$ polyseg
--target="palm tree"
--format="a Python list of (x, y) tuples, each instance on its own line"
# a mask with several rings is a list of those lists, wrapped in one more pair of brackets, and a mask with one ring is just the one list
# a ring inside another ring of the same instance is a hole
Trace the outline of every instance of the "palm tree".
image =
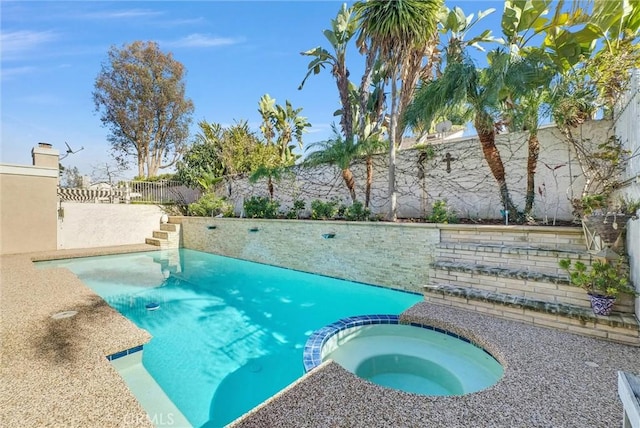
[[(254, 170), (250, 178), (254, 182), (261, 178), (267, 178), (267, 183), (270, 199), (273, 199), (274, 190), (273, 181), (279, 180), (285, 170), (294, 164), (298, 156), (292, 152), (296, 145), (289, 144), (296, 139), (299, 148), (303, 147), (302, 135), (307, 127), (311, 126), (306, 117), (300, 116), (301, 108), (294, 109), (288, 99), (283, 106), (276, 104), (276, 100), (266, 94), (261, 97), (258, 110), (262, 118), (260, 129), (266, 141), (266, 148), (260, 151), (264, 162)], [(278, 154), (274, 158), (274, 151)]]
[(516, 220), (518, 213), (512, 201), (507, 184), (504, 165), (495, 143), (496, 131), (496, 120), (498, 109), (500, 90), (503, 86), (508, 56), (500, 51), (494, 51), (488, 55), (490, 66), (482, 70), (478, 69), (470, 58), (463, 53), (460, 61), (449, 62), (441, 76), (436, 80), (420, 87), (416, 93), (414, 101), (406, 113), (405, 119), (409, 125), (420, 123), (430, 123), (437, 114), (464, 107), (465, 116), (471, 117), (478, 136), (484, 157), (498, 185), (502, 204), (510, 219)]
[(524, 131), (528, 132), (527, 144), (528, 148), (527, 163), (527, 183), (525, 195), (525, 204), (523, 216), (529, 220), (532, 216), (536, 192), (535, 183), (535, 177), (540, 149), (540, 143), (538, 139), (538, 132), (541, 112), (544, 104), (548, 101), (548, 89), (557, 74), (557, 70), (547, 54), (540, 49), (529, 49), (523, 52), (524, 56), (511, 61), (505, 79), (502, 102), (502, 114), (505, 126), (511, 131)]
[[(525, 196), (524, 218), (531, 218), (535, 199), (535, 176), (540, 148), (538, 137), (538, 131), (542, 107), (551, 99), (549, 90), (558, 74), (569, 70), (588, 53), (595, 38), (591, 32), (582, 30), (582, 35), (572, 34), (567, 29), (574, 25), (592, 22), (579, 4), (574, 4), (570, 11), (563, 10), (563, 2), (558, 2), (554, 13), (550, 18), (546, 18), (552, 0), (542, 0), (537, 2), (525, 3), (514, 1), (506, 1), (501, 25), (506, 44), (510, 53), (509, 69), (506, 75), (503, 96), (503, 116), (510, 131), (528, 131), (527, 184)], [(540, 34), (547, 34), (541, 47), (527, 46), (533, 37)]]
[(287, 99), (284, 106), (276, 104), (276, 100), (266, 94), (261, 97), (258, 110), (262, 118), (262, 122), (260, 129), (268, 144), (274, 144), (278, 149), (283, 165), (288, 166), (292, 165), (297, 157), (293, 152), (295, 146), (290, 144), (295, 139), (298, 143), (299, 148), (303, 148), (303, 141), (302, 136), (306, 128), (311, 126), (306, 117), (300, 116), (301, 108), (294, 109)]
[(342, 137), (334, 125), (333, 128), (333, 137), (325, 141), (314, 143), (308, 146), (307, 150), (316, 149), (308, 155), (304, 162), (306, 165), (313, 166), (327, 163), (336, 165), (341, 170), (343, 180), (351, 196), (352, 202), (356, 202), (356, 184), (355, 179), (350, 167), (354, 159), (360, 155), (360, 148), (353, 138), (347, 139)]
[[(411, 100), (418, 82), (421, 78), (425, 81), (427, 72), (430, 68), (430, 58), (437, 44), (437, 34), (436, 30), (437, 16), (443, 4), (443, 0), (405, 0), (383, 1), (373, 0), (356, 2), (353, 6), (360, 19), (360, 31), (357, 43), (362, 51), (367, 51), (369, 60), (376, 56), (386, 65), (386, 78), (391, 84), (389, 120), (389, 192), (390, 204), (388, 220), (395, 221), (397, 217), (397, 203), (395, 170), (396, 162), (396, 149), (400, 144), (403, 131), (400, 120), (404, 110)], [(368, 87), (366, 75), (362, 86)], [(429, 59), (429, 64), (422, 64), (425, 57)], [(367, 70), (372, 63), (368, 61)]]
[(307, 79), (313, 74), (318, 74), (324, 67), (329, 67), (336, 81), (342, 108), (341, 123), (342, 131), (347, 140), (353, 137), (353, 118), (349, 96), (349, 71), (346, 64), (346, 54), (348, 45), (358, 29), (358, 22), (352, 9), (343, 4), (335, 19), (331, 20), (331, 29), (324, 30), (324, 34), (333, 49), (334, 54), (319, 46), (315, 48), (301, 53), (302, 55), (315, 57), (309, 64), (307, 72), (298, 89), (302, 89)]

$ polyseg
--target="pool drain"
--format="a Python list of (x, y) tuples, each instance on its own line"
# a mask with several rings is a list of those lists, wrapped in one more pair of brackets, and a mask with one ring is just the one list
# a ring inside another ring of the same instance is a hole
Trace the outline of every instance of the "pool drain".
[(159, 309), (160, 307), (159, 303), (155, 302), (152, 302), (147, 304), (146, 303), (145, 308), (149, 311), (154, 311)]

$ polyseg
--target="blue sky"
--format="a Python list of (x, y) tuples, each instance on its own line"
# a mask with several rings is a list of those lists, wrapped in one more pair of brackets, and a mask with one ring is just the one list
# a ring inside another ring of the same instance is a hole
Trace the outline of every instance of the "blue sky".
[[(259, 122), (258, 99), (267, 92), (280, 103), (290, 100), (294, 107), (301, 107), (312, 126), (304, 138), (306, 144), (328, 138), (334, 113), (339, 106), (335, 84), (328, 70), (310, 78), (301, 92), (297, 89), (306, 72), (309, 59), (299, 53), (320, 45), (329, 48), (322, 33), (340, 8), (342, 1), (117, 1), (109, 2), (87, 1), (2, 1), (1, 5), (1, 163), (31, 164), (30, 149), (39, 142), (51, 143), (64, 154), (66, 141), (74, 150), (85, 149), (62, 160), (63, 165), (79, 167), (81, 173), (90, 175), (106, 163), (112, 163), (107, 140), (108, 130), (102, 126), (92, 100), (93, 85), (111, 45), (121, 47), (136, 40), (156, 41), (163, 52), (170, 52), (187, 68), (186, 83), (187, 96), (194, 101), (192, 135), (198, 131), (197, 122), (203, 120), (230, 125), (236, 120), (246, 120), (256, 130)], [(477, 27), (492, 28), (498, 35), (502, 1), (446, 1), (449, 6), (460, 5), (467, 14), (492, 7), (499, 9)], [(350, 53), (352, 70), (359, 70), (362, 60), (354, 48)]]

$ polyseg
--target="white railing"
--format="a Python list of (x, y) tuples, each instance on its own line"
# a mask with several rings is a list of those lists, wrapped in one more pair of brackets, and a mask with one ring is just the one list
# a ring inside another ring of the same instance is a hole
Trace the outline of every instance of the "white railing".
[(192, 189), (177, 181), (161, 180), (159, 181), (132, 181), (121, 183), (129, 195), (130, 202), (159, 203), (157, 204), (174, 203), (190, 203), (195, 201), (199, 198), (200, 194), (199, 190)]
[(117, 184), (111, 185), (104, 183), (83, 188), (58, 188), (58, 197), (63, 201), (94, 203), (136, 203), (159, 204), (188, 204), (196, 201), (200, 197), (201, 191), (190, 188), (177, 181), (162, 180), (158, 181), (122, 181)]

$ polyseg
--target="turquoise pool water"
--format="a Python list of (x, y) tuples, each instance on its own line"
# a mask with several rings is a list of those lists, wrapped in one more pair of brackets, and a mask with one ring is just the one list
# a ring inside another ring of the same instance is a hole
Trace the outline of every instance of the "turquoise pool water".
[[(117, 310), (153, 335), (153, 339), (144, 346), (143, 365), (186, 417), (195, 427), (216, 427), (225, 425), (273, 395), (303, 375), (303, 348), (308, 337), (313, 331), (342, 318), (354, 315), (382, 313), (399, 313), (422, 300), (422, 296), (290, 270), (189, 250), (177, 250), (63, 260), (39, 263), (40, 267), (66, 267)], [(160, 304), (157, 310), (147, 310), (145, 306), (152, 303)]]

